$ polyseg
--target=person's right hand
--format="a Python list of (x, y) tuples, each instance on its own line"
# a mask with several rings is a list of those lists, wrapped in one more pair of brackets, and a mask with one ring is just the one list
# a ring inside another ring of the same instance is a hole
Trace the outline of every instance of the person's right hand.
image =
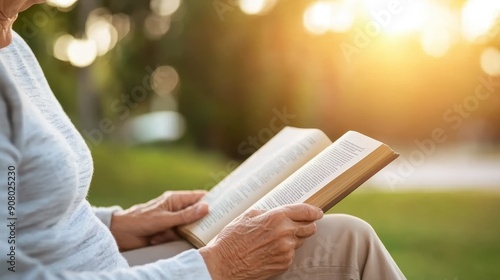
[(269, 211), (251, 210), (244, 213), (223, 229), (212, 245), (199, 249), (200, 253), (203, 257), (213, 280), (226, 279), (265, 279), (283, 272), (287, 270), (293, 261), (295, 250), (303, 244), (305, 238), (309, 237), (317, 231), (315, 221), (324, 216), (320, 208), (306, 204), (296, 204), (279, 207)]

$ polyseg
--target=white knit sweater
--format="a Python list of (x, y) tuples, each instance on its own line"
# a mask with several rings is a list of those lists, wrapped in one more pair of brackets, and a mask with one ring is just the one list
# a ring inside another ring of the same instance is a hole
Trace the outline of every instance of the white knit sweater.
[[(119, 252), (116, 244), (108, 228), (113, 208), (92, 208), (86, 199), (93, 171), (92, 157), (84, 141), (58, 103), (49, 87), (37, 61), (28, 46), (18, 35), (14, 33), (14, 42), (9, 46), (0, 50), (0, 279), (205, 279), (210, 278), (203, 259), (196, 250), (190, 250), (174, 258), (138, 267), (130, 268)], [(8, 208), (9, 202), (14, 208)]]

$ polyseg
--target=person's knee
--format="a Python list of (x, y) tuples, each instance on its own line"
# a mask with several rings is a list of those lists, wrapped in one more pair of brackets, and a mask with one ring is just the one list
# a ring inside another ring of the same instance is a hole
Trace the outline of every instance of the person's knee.
[(332, 232), (332, 230), (338, 231), (345, 234), (353, 235), (359, 235), (365, 237), (370, 237), (376, 234), (371, 225), (365, 221), (357, 217), (351, 215), (343, 214), (333, 214), (331, 215), (326, 215), (320, 222), (319, 220), (318, 229), (321, 230), (320, 228), (325, 227), (327, 232)]
[(334, 273), (344, 277), (353, 276), (348, 279), (359, 279), (359, 260), (366, 259), (366, 255), (371, 244), (374, 239), (374, 230), (368, 223), (361, 219), (350, 215), (340, 214), (325, 215), (317, 223), (317, 230), (316, 234), (307, 240), (304, 244), (297, 252), (298, 257), (294, 261), (295, 263), (289, 271), (280, 279), (309, 279), (308, 273), (325, 273), (325, 270), (328, 266), (328, 273)]

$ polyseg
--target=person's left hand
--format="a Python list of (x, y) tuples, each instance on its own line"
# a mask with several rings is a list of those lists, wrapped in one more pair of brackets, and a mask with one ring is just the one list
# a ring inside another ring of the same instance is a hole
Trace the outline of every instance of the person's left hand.
[(167, 242), (175, 240), (179, 238), (173, 229), (174, 227), (191, 223), (196, 221), (205, 216), (208, 212), (208, 204), (198, 202), (206, 193), (206, 191), (167, 191), (162, 195), (146, 203), (132, 206), (131, 208), (113, 213), (110, 229), (121, 251), (125, 251)]

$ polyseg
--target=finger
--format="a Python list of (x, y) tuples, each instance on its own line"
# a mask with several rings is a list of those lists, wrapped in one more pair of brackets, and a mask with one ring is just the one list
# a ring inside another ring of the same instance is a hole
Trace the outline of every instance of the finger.
[(207, 192), (203, 190), (197, 190), (193, 191), (182, 191), (170, 192), (166, 197), (163, 202), (163, 206), (167, 209), (171, 211), (177, 211), (185, 208), (194, 204), (199, 201), (202, 197), (206, 195)]
[(297, 228), (295, 234), (298, 238), (307, 238), (315, 234), (317, 230), (317, 226), (315, 222), (311, 222), (313, 223), (300, 223)]
[(286, 205), (281, 207), (275, 208), (276, 211), (281, 211), (289, 218), (294, 221), (298, 222), (302, 221), (306, 222), (310, 222), (315, 221), (323, 217), (323, 212), (320, 208), (307, 204), (303, 203), (301, 204)]
[(206, 215), (209, 211), (207, 203), (198, 203), (188, 207), (182, 210), (174, 212), (165, 212), (165, 216), (164, 218), (166, 223), (167, 223), (166, 227), (172, 227), (189, 224), (194, 222), (200, 219)]
[(305, 241), (305, 239), (303, 238), (297, 238), (295, 246), (295, 249), (297, 249), (303, 246), (303, 245)]
[(245, 213), (247, 217), (252, 218), (260, 215), (266, 212), (266, 210), (256, 209), (251, 209), (249, 210)]
[(175, 240), (179, 240), (180, 238), (174, 231), (170, 230), (159, 234), (154, 235), (150, 240), (150, 244), (153, 245), (155, 245), (173, 241)]

